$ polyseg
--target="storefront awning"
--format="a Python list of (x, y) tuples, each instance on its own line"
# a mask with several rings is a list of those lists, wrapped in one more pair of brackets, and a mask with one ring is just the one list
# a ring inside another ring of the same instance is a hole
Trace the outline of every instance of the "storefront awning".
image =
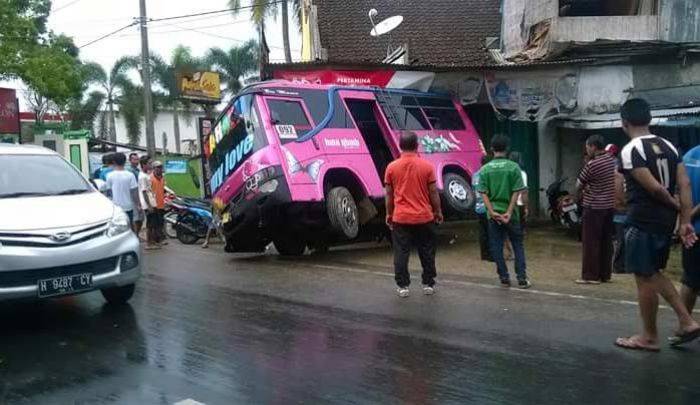
[[(692, 107), (690, 108), (683, 108), (656, 110), (652, 110), (652, 126), (670, 126), (677, 127), (700, 126), (700, 107)], [(622, 128), (622, 123), (619, 113), (613, 114), (601, 114), (585, 115), (563, 118), (558, 119), (557, 126), (564, 128), (594, 130), (599, 129)]]

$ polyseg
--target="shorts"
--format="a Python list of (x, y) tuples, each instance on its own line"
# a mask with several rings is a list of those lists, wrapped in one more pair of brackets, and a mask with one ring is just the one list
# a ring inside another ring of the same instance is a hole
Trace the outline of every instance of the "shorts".
[(696, 243), (691, 249), (684, 249), (683, 252), (682, 260), (684, 272), (682, 282), (684, 285), (693, 290), (700, 290), (700, 243)]
[(640, 276), (651, 277), (666, 267), (670, 254), (672, 239), (670, 235), (657, 234), (644, 231), (634, 226), (629, 226), (625, 232), (625, 271)]
[(134, 209), (133, 212), (133, 222), (142, 222), (144, 221), (145, 217), (144, 211), (139, 209)]

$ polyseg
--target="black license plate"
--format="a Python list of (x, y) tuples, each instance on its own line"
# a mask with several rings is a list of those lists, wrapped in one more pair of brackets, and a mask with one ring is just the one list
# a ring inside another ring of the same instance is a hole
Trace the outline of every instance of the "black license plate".
[(40, 280), (38, 282), (38, 296), (41, 298), (45, 298), (71, 294), (92, 289), (92, 273), (85, 273), (83, 274), (72, 275)]

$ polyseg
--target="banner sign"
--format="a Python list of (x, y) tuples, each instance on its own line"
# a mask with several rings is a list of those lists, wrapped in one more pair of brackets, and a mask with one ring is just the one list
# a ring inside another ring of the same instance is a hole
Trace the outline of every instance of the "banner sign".
[(188, 162), (185, 160), (167, 160), (165, 163), (165, 174), (184, 174), (188, 173), (188, 165), (187, 167)]
[(296, 71), (275, 70), (273, 73), (273, 78), (295, 82), (314, 84), (327, 84), (347, 86), (373, 86), (386, 87), (394, 76), (396, 72), (388, 70), (369, 71), (355, 70), (318, 70)]
[(16, 94), (16, 90), (4, 88), (0, 88), (0, 134), (19, 134), (20, 130), (19, 121), (19, 112)]
[(192, 100), (196, 102), (209, 103), (219, 103), (221, 100), (220, 78), (218, 73), (212, 72), (180, 72), (176, 75), (177, 79), (179, 93), (181, 98)]
[(527, 75), (520, 72), (499, 72), (486, 74), (486, 87), (489, 100), (495, 109), (510, 120), (525, 121), (541, 121), (556, 115), (571, 113), (577, 108), (578, 75), (574, 73), (554, 71), (535, 75)]

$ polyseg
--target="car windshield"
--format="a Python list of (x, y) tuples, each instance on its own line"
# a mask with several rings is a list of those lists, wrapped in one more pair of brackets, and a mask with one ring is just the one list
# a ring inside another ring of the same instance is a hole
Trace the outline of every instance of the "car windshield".
[(0, 198), (9, 198), (35, 196), (65, 195), (86, 193), (93, 191), (89, 184), (70, 164), (60, 157), (55, 155), (0, 155)]

